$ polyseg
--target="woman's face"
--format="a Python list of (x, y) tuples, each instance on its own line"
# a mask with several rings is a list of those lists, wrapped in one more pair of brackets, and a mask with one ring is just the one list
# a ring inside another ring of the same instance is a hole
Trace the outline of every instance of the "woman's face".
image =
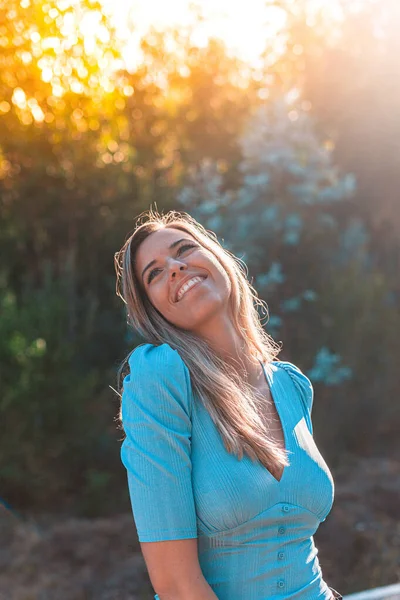
[[(174, 228), (163, 228), (149, 235), (137, 249), (135, 271), (136, 276), (142, 284), (151, 303), (164, 317), (168, 321), (176, 326), (198, 334), (219, 313), (228, 309), (228, 302), (231, 290), (230, 280), (224, 269), (211, 252), (205, 248), (188, 233)], [(196, 280), (190, 289), (185, 290), (185, 285), (194, 277), (200, 277), (201, 281)], [(184, 292), (182, 296), (178, 296), (179, 291)]]

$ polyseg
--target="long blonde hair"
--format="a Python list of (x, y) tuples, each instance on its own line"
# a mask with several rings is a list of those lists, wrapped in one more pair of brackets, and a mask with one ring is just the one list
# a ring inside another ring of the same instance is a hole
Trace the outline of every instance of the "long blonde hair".
[[(136, 277), (134, 269), (136, 251), (142, 242), (152, 233), (163, 228), (176, 228), (189, 234), (216, 257), (227, 273), (231, 282), (230, 309), (234, 326), (243, 345), (243, 353), (262, 360), (268, 372), (270, 363), (277, 357), (281, 348), (263, 328), (256, 306), (263, 306), (268, 314), (266, 303), (259, 298), (256, 291), (247, 279), (245, 266), (240, 259), (222, 247), (214, 233), (207, 230), (188, 213), (173, 211), (161, 214), (150, 209), (138, 216), (134, 231), (126, 241), (120, 251), (115, 253), (114, 262), (117, 276), (116, 293), (126, 303), (128, 324), (147, 342), (156, 345), (167, 343), (178, 352), (189, 370), (192, 389), (209, 413), (222, 438), (226, 450), (242, 459), (244, 452), (253, 460), (257, 459), (272, 472), (290, 464), (286, 452), (277, 446), (260, 416), (265, 410), (266, 398), (262, 399), (254, 393), (254, 389), (232, 365), (226, 363), (216, 354), (205, 340), (168, 322), (150, 302), (141, 283)], [(129, 353), (120, 366), (117, 379), (118, 392), (123, 393), (123, 378), (129, 372)], [(122, 429), (121, 414), (118, 414), (119, 424)]]

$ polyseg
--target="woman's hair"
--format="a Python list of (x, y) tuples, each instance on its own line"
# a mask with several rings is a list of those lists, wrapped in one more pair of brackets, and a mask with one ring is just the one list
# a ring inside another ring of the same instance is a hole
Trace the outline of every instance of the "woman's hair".
[[(269, 434), (260, 416), (264, 412), (267, 399), (255, 394), (255, 389), (239, 374), (238, 370), (218, 356), (205, 340), (168, 322), (150, 302), (143, 285), (136, 276), (134, 268), (136, 253), (141, 243), (152, 233), (163, 228), (174, 228), (189, 234), (202, 246), (212, 253), (226, 271), (231, 283), (231, 292), (229, 304), (233, 324), (242, 343), (243, 353), (263, 361), (268, 372), (271, 363), (282, 349), (263, 329), (256, 305), (264, 306), (268, 315), (268, 309), (246, 277), (246, 268), (243, 262), (219, 244), (215, 234), (206, 229), (187, 213), (174, 211), (162, 215), (150, 209), (138, 216), (134, 232), (126, 241), (120, 251), (116, 252), (114, 261), (117, 277), (116, 292), (126, 304), (128, 324), (148, 343), (156, 345), (167, 343), (178, 352), (189, 370), (192, 389), (209, 413), (222, 438), (226, 450), (241, 459), (245, 452), (253, 461), (257, 458), (269, 471), (276, 471), (289, 464), (286, 452), (278, 447)], [(122, 395), (124, 376), (129, 373), (129, 354), (119, 367), (117, 379), (118, 392)], [(121, 409), (117, 419), (122, 430)]]

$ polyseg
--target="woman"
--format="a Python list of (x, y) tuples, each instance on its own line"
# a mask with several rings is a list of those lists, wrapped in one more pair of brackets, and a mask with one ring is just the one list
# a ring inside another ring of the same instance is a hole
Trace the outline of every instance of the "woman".
[(312, 535), (331, 510), (335, 488), (331, 473), (313, 441), (311, 415), (313, 389), (310, 381), (293, 363), (275, 360), (280, 348), (263, 329), (255, 305), (264, 305), (249, 282), (239, 260), (219, 244), (214, 234), (206, 230), (188, 214), (171, 211), (163, 216), (150, 210), (145, 221), (137, 224), (134, 232), (116, 255), (117, 292), (127, 305), (128, 322), (147, 342), (134, 349), (122, 364), (119, 374), (119, 388), (122, 393), (120, 418), (126, 435), (121, 448), (121, 459), (127, 470), (129, 490), (137, 534), (157, 600), (269, 600), (273, 599), (328, 600), (342, 596), (324, 581)]

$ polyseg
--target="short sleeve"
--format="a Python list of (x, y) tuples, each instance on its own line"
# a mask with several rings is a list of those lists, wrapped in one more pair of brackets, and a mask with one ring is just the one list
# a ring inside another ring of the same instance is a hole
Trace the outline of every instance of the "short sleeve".
[(191, 474), (191, 403), (192, 399), (189, 372), (178, 352), (165, 343), (159, 346), (144, 344), (135, 348), (129, 359), (130, 373), (124, 378), (121, 410), (122, 422), (126, 436), (121, 446), (121, 459), (127, 471), (128, 485), (133, 514), (139, 541), (146, 542), (192, 538), (197, 537), (197, 526)]
[(314, 392), (312, 384), (309, 378), (294, 364), (286, 361), (279, 361), (279, 363), (289, 375), (297, 390), (302, 402), (304, 415), (309, 431), (313, 436), (313, 429), (311, 417), (313, 404)]

